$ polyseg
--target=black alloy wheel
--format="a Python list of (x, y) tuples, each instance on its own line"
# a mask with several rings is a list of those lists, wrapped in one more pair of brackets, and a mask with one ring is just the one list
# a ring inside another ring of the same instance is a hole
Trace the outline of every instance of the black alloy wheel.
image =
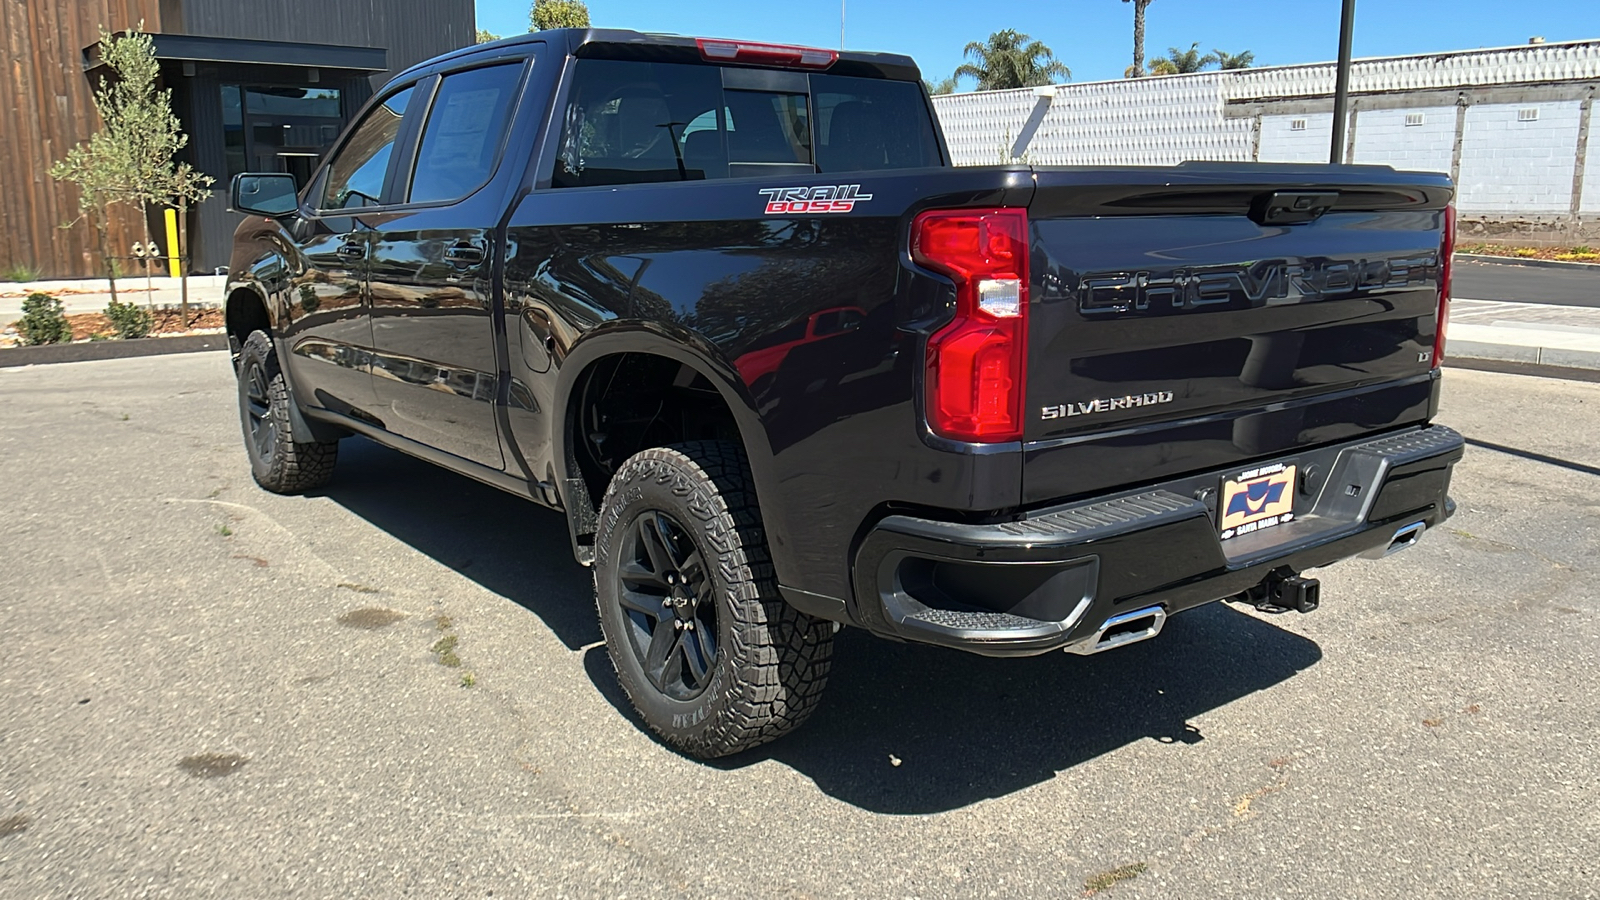
[(694, 699), (707, 688), (717, 657), (718, 641), (716, 605), (704, 560), (686, 529), (668, 514), (659, 510), (644, 510), (628, 526), (620, 546), (621, 562), (617, 570), (617, 596), (628, 626), (628, 642), (648, 681), (665, 696), (682, 701)]
[(257, 456), (263, 459), (270, 459), (277, 440), (278, 429), (274, 421), (264, 361), (258, 357), (250, 356), (242, 360), (242, 370), (240, 374), (246, 435)]
[(258, 330), (251, 333), (241, 346), (237, 364), (239, 406), (244, 439), (254, 479), (263, 488), (278, 493), (299, 493), (320, 488), (330, 480), (337, 460), (338, 441), (296, 442), (292, 423), (294, 399), (279, 364), (272, 340), (266, 332)]

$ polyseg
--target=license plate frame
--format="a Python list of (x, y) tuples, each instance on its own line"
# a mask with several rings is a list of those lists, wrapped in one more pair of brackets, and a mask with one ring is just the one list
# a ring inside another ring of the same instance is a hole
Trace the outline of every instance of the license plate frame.
[(1285, 460), (1224, 474), (1220, 479), (1216, 521), (1219, 539), (1224, 542), (1289, 523), (1295, 518), (1294, 504), (1297, 493), (1299, 467), (1296, 460)]

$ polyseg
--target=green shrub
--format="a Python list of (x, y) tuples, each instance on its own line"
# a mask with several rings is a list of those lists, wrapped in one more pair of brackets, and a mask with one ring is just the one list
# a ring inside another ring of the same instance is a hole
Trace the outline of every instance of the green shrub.
[(22, 344), (30, 346), (66, 342), (71, 342), (72, 332), (70, 325), (65, 318), (61, 302), (50, 295), (36, 292), (25, 299), (22, 308), (24, 317), (18, 324)]
[(110, 321), (116, 336), (121, 339), (134, 339), (148, 337), (154, 326), (154, 319), (150, 312), (133, 303), (122, 303), (113, 299), (105, 309), (105, 314)]
[(20, 263), (13, 263), (0, 271), (0, 282), (14, 282), (23, 283), (37, 281), (41, 274), (39, 268)]

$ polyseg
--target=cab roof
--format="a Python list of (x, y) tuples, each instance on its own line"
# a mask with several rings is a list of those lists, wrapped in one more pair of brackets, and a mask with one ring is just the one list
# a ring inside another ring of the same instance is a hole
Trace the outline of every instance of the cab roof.
[[(694, 37), (616, 29), (560, 29), (514, 36), (457, 50), (415, 65), (397, 75), (396, 79), (416, 76), (436, 69), (451, 68), (462, 62), (492, 59), (498, 56), (522, 55), (524, 45), (541, 41), (555, 47), (564, 47), (567, 55), (583, 58), (601, 58), (664, 62), (706, 63)], [(825, 69), (807, 69), (832, 74), (906, 81), (920, 81), (920, 71), (912, 59), (905, 55), (871, 52), (841, 51), (835, 63)], [(728, 66), (752, 65), (728, 60), (715, 60), (714, 64)], [(757, 68), (773, 68), (771, 64), (753, 64)]]

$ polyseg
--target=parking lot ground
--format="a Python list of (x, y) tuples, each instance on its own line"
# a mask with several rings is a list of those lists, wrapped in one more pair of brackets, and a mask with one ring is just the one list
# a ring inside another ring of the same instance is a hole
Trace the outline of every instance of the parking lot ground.
[[(1600, 893), (1600, 385), (1452, 369), (1441, 419), (1477, 441), (1456, 471), (1457, 516), (1404, 554), (1324, 569), (1322, 610), (1273, 618), (1219, 603), (1175, 617), (1158, 639), (1100, 656), (991, 660), (842, 633), (830, 693), (810, 725), (784, 741), (712, 766), (674, 755), (634, 725), (599, 642), (586, 571), (573, 564), (559, 516), (364, 441), (346, 441), (334, 484), (316, 497), (269, 496), (249, 480), (225, 355), (201, 354), (0, 370), (0, 897), (1020, 897), (1083, 897), (1089, 884), (1110, 897), (1586, 897)], [(438, 663), (451, 636), (460, 668)]]

